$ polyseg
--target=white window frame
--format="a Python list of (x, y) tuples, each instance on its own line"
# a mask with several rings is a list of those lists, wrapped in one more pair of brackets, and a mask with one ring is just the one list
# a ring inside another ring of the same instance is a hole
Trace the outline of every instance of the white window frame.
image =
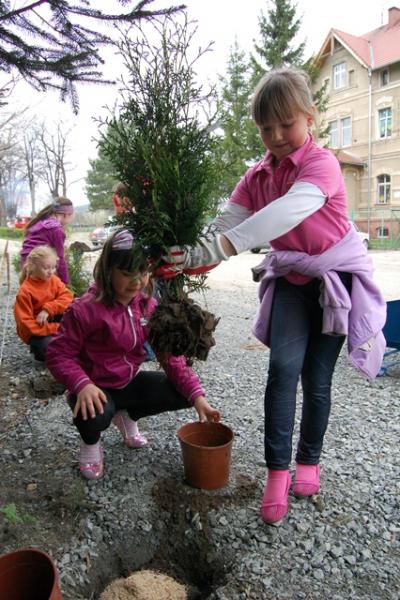
[(336, 120), (329, 122), (329, 146), (332, 148), (338, 148), (339, 146), (339, 133), (338, 122), (339, 121)]
[[(345, 117), (340, 120), (340, 124), (341, 142), (343, 147), (350, 146), (351, 146), (352, 142), (352, 119), (350, 116), (346, 116), (348, 117)], [(348, 139), (345, 140), (345, 132)], [(344, 124), (347, 123), (348, 121), (348, 124)]]
[(378, 135), (379, 139), (385, 139), (391, 137), (392, 133), (392, 124), (393, 126), (392, 118), (393, 114), (392, 107), (386, 107), (378, 110)]
[(333, 65), (333, 87), (335, 90), (343, 88), (347, 86), (347, 66), (346, 62), (341, 62)]
[(329, 146), (332, 148), (336, 148), (347, 147), (352, 145), (352, 116), (348, 116), (342, 118), (331, 121), (328, 122), (329, 128)]
[(386, 172), (377, 176), (377, 204), (386, 205), (390, 203), (391, 195), (391, 177)]

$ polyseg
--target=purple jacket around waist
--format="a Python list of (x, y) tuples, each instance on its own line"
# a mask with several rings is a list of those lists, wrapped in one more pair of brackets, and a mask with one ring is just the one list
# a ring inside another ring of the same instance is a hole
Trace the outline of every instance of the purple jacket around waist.
[(39, 245), (47, 245), (52, 247), (56, 252), (59, 259), (57, 270), (58, 275), (65, 284), (69, 283), (70, 279), (64, 255), (64, 251), (65, 233), (63, 228), (59, 221), (54, 216), (41, 220), (36, 223), (26, 231), (25, 237), (23, 241), (21, 252), (21, 266), (25, 261), (27, 256), (32, 249)]
[[(156, 304), (156, 300), (140, 294), (133, 299), (128, 307), (115, 302), (110, 308), (95, 300), (94, 290), (90, 290), (80, 298), (75, 300), (64, 315), (58, 332), (49, 345), (46, 354), (46, 365), (57, 380), (65, 385), (70, 392), (77, 393), (88, 384), (92, 383), (102, 388), (123, 388), (135, 377), (146, 357), (143, 345), (147, 337), (147, 321)], [(185, 357), (170, 357), (162, 366), (171, 382), (178, 391), (190, 401), (196, 397), (204, 394), (201, 384), (192, 369), (186, 365)]]
[[(268, 254), (262, 263), (253, 269), (254, 279), (261, 282), (259, 289), (260, 306), (253, 325), (253, 334), (263, 343), (268, 346), (270, 317), (276, 277), (284, 276), (292, 270), (308, 276), (321, 279), (321, 287), (320, 304), (323, 309), (323, 333), (333, 335), (347, 335), (348, 354), (351, 361), (366, 377), (373, 378), (379, 373), (387, 342), (381, 332), (386, 320), (386, 303), (379, 289), (372, 279), (373, 273), (372, 261), (354, 229), (350, 228), (345, 237), (325, 252), (319, 255), (311, 256), (305, 253), (293, 251), (273, 251)], [(338, 275), (338, 271), (352, 273), (352, 291), (350, 297)]]

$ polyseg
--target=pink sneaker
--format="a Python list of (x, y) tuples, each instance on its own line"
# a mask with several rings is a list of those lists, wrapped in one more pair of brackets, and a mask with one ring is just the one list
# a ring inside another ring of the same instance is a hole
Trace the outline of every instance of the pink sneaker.
[(116, 426), (122, 434), (124, 441), (125, 445), (130, 448), (140, 448), (144, 447), (148, 445), (148, 441), (146, 437), (141, 434), (137, 426), (137, 422), (132, 420), (129, 416), (126, 410), (122, 410), (117, 412), (112, 421)]
[(296, 497), (308, 497), (318, 493), (320, 486), (320, 468), (319, 464), (313, 465), (302, 464), (296, 463), (296, 469), (295, 480), (293, 488), (293, 492)]
[(288, 470), (276, 470), (268, 469), (268, 473), (260, 511), (261, 517), (265, 523), (279, 525), (282, 520), (288, 511), (288, 494), (291, 482), (291, 477)]
[(92, 445), (88, 445), (81, 441), (79, 460), (79, 469), (81, 474), (84, 478), (89, 480), (98, 479), (103, 476), (103, 452), (100, 443)]

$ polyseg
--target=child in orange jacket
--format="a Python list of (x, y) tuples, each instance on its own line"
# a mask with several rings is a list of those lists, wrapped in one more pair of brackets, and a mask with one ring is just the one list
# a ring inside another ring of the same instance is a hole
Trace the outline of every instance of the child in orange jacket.
[(34, 248), (28, 255), (24, 264), (20, 278), (21, 285), (17, 293), (14, 308), (14, 314), (18, 335), (24, 342), (30, 346), (30, 350), (36, 360), (44, 361), (48, 344), (58, 329), (62, 315), (71, 303), (73, 299), (73, 294), (65, 285), (55, 273), (57, 268), (58, 256), (53, 248), (42, 245)]

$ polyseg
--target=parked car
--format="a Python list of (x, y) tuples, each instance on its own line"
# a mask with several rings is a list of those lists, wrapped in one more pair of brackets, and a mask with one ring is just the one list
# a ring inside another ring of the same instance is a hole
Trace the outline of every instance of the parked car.
[(353, 221), (351, 221), (351, 223), (357, 232), (362, 242), (367, 249), (369, 248), (369, 243), (370, 239), (369, 234), (364, 232), (360, 230), (356, 223)]
[[(359, 236), (362, 242), (368, 250), (369, 246), (369, 234), (360, 230), (356, 223), (354, 221), (350, 221), (352, 225), (355, 229)], [(254, 253), (258, 254), (259, 253), (263, 250), (268, 251), (270, 248), (269, 244), (264, 245), (266, 246), (256, 247), (251, 249), (251, 252)]]
[(17, 229), (24, 229), (31, 219), (31, 217), (27, 216), (17, 216), (10, 226), (13, 227)]
[(103, 225), (105, 226), (95, 228), (93, 231), (89, 233), (89, 238), (91, 242), (94, 247), (102, 247), (108, 238), (119, 226), (109, 224)]

